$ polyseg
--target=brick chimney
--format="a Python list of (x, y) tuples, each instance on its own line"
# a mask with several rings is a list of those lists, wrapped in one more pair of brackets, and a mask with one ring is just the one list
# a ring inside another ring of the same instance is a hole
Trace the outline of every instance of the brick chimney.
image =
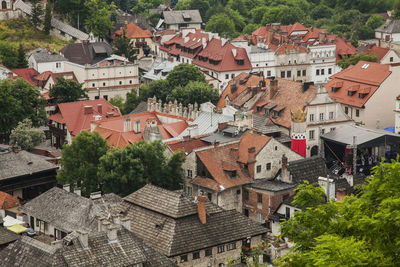
[(97, 104), (97, 109), (98, 113), (102, 114), (102, 110), (103, 112), (102, 108), (102, 104)]
[(282, 164), (281, 169), (281, 178), (283, 182), (287, 183), (291, 183), (290, 175), (287, 169), (288, 162), (288, 158), (287, 158), (284, 153), (282, 156), (282, 161), (281, 159)]
[(85, 105), (84, 108), (84, 114), (86, 115), (94, 113), (93, 112), (93, 107), (89, 105)]
[(123, 130), (124, 132), (128, 132), (132, 130), (131, 127), (131, 118), (129, 116), (125, 116), (127, 117), (124, 117), (123, 124), (124, 122), (123, 126)]
[(321, 44), (326, 42), (327, 38), (327, 34), (322, 32), (320, 32), (319, 35), (319, 43)]
[(276, 94), (278, 90), (278, 80), (274, 79), (275, 80), (271, 80), (270, 83), (270, 99), (272, 99)]
[(336, 193), (336, 200), (339, 201), (343, 200), (346, 195), (345, 191), (341, 188), (339, 188)]
[(197, 196), (197, 200), (198, 214), (199, 219), (202, 224), (206, 224), (206, 205), (205, 207), (206, 200), (206, 196), (204, 196), (200, 195), (202, 196)]

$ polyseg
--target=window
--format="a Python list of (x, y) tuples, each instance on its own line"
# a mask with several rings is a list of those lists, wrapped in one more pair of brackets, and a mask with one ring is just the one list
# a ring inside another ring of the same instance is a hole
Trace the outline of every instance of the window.
[(310, 140), (314, 140), (314, 130), (310, 130), (309, 133), (309, 138)]
[(235, 74), (231, 74), (231, 75), (232, 80), (235, 76)]
[(99, 96), (95, 96), (95, 99), (99, 99)]
[(244, 197), (245, 200), (249, 200), (249, 192), (246, 190), (243, 191)]
[(390, 62), (393, 62), (393, 57), (390, 57)]
[(281, 78), (285, 78), (285, 71), (281, 71)]
[(322, 135), (325, 134), (325, 129), (321, 129), (321, 133)]
[(271, 169), (271, 163), (267, 163), (266, 165), (266, 169), (267, 171)]
[(345, 106), (345, 114), (348, 114), (348, 110), (349, 111), (347, 106), (346, 108)]
[(321, 75), (324, 75), (324, 71), (326, 70), (322, 69), (321, 70)]
[(95, 83), (92, 83), (92, 87), (95, 87)]
[(306, 70), (302, 70), (302, 76), (306, 76)]
[(227, 244), (227, 251), (233, 250), (236, 249), (236, 243), (229, 243), (231, 244)]
[(301, 75), (301, 71), (299, 69), (297, 72), (297, 76), (300, 77)]
[(211, 193), (207, 193), (207, 197), (211, 202), (212, 198), (212, 194)]
[(268, 77), (271, 76), (271, 71), (267, 71), (267, 75)]
[(260, 173), (261, 171), (261, 165), (258, 165), (256, 168), (257, 173)]
[(288, 207), (286, 207), (286, 210), (285, 215), (287, 219), (290, 218), (290, 208)]
[(217, 251), (218, 253), (222, 253), (226, 250), (224, 250), (224, 245), (220, 245), (220, 247), (219, 245)]
[(56, 68), (61, 68), (61, 63), (59, 62), (56, 63)]
[(192, 178), (192, 170), (187, 170), (187, 177)]
[(328, 74), (332, 74), (332, 68), (328, 68)]
[(324, 121), (324, 113), (320, 113), (320, 117), (319, 115), (320, 118), (320, 121)]
[(192, 187), (190, 186), (187, 187), (187, 192), (190, 197), (192, 194)]
[(181, 262), (187, 262), (188, 260), (188, 259), (187, 255), (182, 255), (181, 257), (180, 255)]
[(320, 74), (320, 70), (318, 68), (316, 71), (316, 75), (319, 76)]
[(193, 252), (193, 259), (199, 259), (200, 257), (200, 253), (198, 250), (197, 252)]
[(275, 149), (276, 152), (278, 149), (278, 147), (276, 145), (274, 149)]
[(132, 84), (132, 80), (130, 80), (129, 83)]
[(262, 203), (262, 194), (257, 193), (259, 194), (257, 194), (257, 199), (258, 203)]
[(106, 86), (106, 84), (107, 83), (103, 82), (103, 86)]
[(333, 112), (329, 112), (329, 118), (330, 120), (334, 119), (334, 113)]
[(287, 78), (290, 78), (291, 76), (291, 71), (287, 71)]
[(119, 85), (122, 85), (122, 81), (119, 81)]
[(103, 98), (106, 100), (108, 100), (108, 95), (104, 95)]
[(237, 195), (240, 195), (241, 191), (239, 188), (236, 192)]
[(205, 256), (211, 256), (212, 254), (212, 248), (209, 248), (205, 249)]
[(262, 214), (260, 213), (259, 212), (257, 218), (258, 216), (258, 222), (262, 222)]
[(229, 79), (229, 74), (225, 74), (225, 79)]
[(309, 117), (310, 122), (313, 122), (314, 120), (314, 114), (310, 114)]
[(360, 113), (359, 115), (359, 109), (356, 109), (356, 115), (355, 113), (356, 117), (359, 117)]

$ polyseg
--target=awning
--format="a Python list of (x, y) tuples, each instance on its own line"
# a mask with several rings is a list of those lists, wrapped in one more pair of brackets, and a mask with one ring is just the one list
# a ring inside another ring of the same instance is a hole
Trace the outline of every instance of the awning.
[(14, 218), (8, 215), (7, 216), (3, 218), (3, 225), (4, 227), (8, 227), (18, 224), (18, 225), (23, 224), (24, 224), (24, 222), (20, 220)]
[(19, 234), (25, 232), (27, 228), (19, 224), (16, 224), (14, 225), (6, 228), (9, 230), (17, 234)]

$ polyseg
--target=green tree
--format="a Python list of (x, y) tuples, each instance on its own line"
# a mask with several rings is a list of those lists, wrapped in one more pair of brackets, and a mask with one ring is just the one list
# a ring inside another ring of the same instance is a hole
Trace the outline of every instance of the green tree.
[(400, 249), (398, 245), (400, 241), (400, 215), (399, 211), (400, 207), (400, 164), (397, 160), (390, 163), (381, 162), (381, 164), (373, 169), (373, 175), (367, 179), (367, 183), (359, 188), (359, 196), (348, 196), (340, 201), (331, 201), (325, 204), (318, 204), (298, 212), (295, 216), (282, 223), (281, 231), (283, 236), (290, 238), (295, 244), (290, 253), (278, 260), (279, 266), (397, 266), (400, 261)]
[(242, 32), (242, 34), (247, 35), (251, 35), (253, 31), (254, 31), (260, 27), (260, 25), (254, 24), (247, 24), (244, 28)]
[(25, 51), (23, 46), (22, 43), (20, 43), (18, 48), (17, 55), (18, 59), (17, 64), (17, 68), (26, 68), (28, 67), (28, 63), (26, 57)]
[(124, 99), (120, 96), (116, 96), (118, 97), (114, 97), (109, 100), (109, 103), (119, 108), (122, 114), (125, 114), (124, 109)]
[(221, 36), (226, 36), (231, 37), (235, 36), (236, 33), (235, 26), (234, 22), (225, 14), (221, 13), (222, 14), (213, 15), (208, 21), (205, 29), (206, 31), (218, 33)]
[[(157, 99), (161, 99), (165, 103), (172, 90), (171, 84), (167, 81), (169, 80), (153, 80), (149, 85), (149, 97), (157, 96), (156, 97)], [(141, 97), (140, 97), (140, 101), (146, 101)]]
[(191, 0), (190, 3), (190, 9), (195, 10), (199, 10), (200, 14), (202, 17), (203, 18), (205, 17), (206, 13), (210, 8), (210, 5), (208, 1), (206, 0)]
[(378, 15), (373, 15), (367, 20), (366, 25), (367, 27), (373, 30), (374, 30), (385, 23), (385, 19)]
[(185, 86), (191, 81), (193, 81), (206, 82), (204, 74), (194, 65), (190, 64), (180, 64), (176, 66), (175, 66), (173, 70), (169, 73), (166, 80), (167, 80), (170, 86), (170, 88), (174, 88), (180, 86)]
[(253, 23), (258, 24), (260, 24), (262, 21), (264, 14), (268, 11), (268, 7), (264, 6), (257, 6), (256, 8), (252, 9), (250, 13), (251, 13), (253, 21)]
[(186, 106), (191, 103), (202, 103), (210, 101), (215, 104), (219, 98), (219, 94), (217, 90), (212, 86), (204, 82), (195, 81), (191, 81), (184, 87), (180, 86), (176, 87), (172, 90), (171, 95), (167, 98), (172, 101), (176, 99), (180, 103)]
[(42, 18), (41, 18), (43, 14), (43, 8), (40, 0), (31, 0), (32, 9), (31, 12), (31, 22), (34, 27), (37, 28), (42, 24)]
[(376, 55), (372, 54), (366, 54), (362, 52), (361, 53), (343, 57), (338, 63), (337, 63), (340, 68), (345, 69), (351, 65), (356, 65), (359, 61), (378, 62), (378, 59)]
[(292, 23), (299, 22), (304, 22), (306, 17), (306, 16), (303, 10), (296, 6), (297, 7), (291, 7), (284, 5), (280, 5), (271, 8), (265, 13), (262, 20), (262, 24), (274, 23), (279, 22), (285, 25), (294, 24)]
[(10, 69), (18, 68), (18, 52), (15, 46), (7, 42), (3, 41), (1, 41), (0, 44), (0, 60), (4, 66)]
[(73, 80), (68, 80), (61, 77), (57, 77), (57, 83), (53, 86), (50, 89), (49, 94), (50, 98), (54, 98), (55, 102), (57, 103), (61, 103), (74, 102), (80, 99), (84, 98), (88, 98), (87, 94), (87, 90), (82, 88), (82, 84), (79, 83)]
[(43, 131), (34, 128), (30, 119), (24, 119), (23, 121), (19, 122), (16, 128), (15, 128), (11, 131), (10, 140), (10, 145), (16, 145), (20, 146), (23, 150), (30, 150), (34, 147), (45, 141), (45, 135)]
[(157, 8), (160, 4), (164, 4), (164, 0), (138, 0), (136, 5), (132, 8), (132, 13), (135, 14), (144, 14), (148, 13), (148, 9), (155, 8)]
[(52, 11), (50, 2), (49, 1), (46, 5), (45, 14), (44, 23), (44, 27), (43, 29), (45, 34), (48, 35), (50, 34), (51, 27)]
[(31, 120), (34, 126), (42, 125), (46, 118), (45, 107), (45, 99), (40, 94), (39, 90), (21, 78), (13, 81), (5, 80), (0, 81), (0, 139), (7, 140), (12, 129), (16, 127), (20, 121), (22, 121), (27, 118)]
[(60, 184), (71, 184), (72, 186), (76, 185), (82, 189), (82, 194), (88, 196), (93, 192), (98, 191), (100, 178), (97, 173), (99, 164), (99, 159), (106, 154), (109, 148), (107, 141), (102, 138), (99, 133), (94, 132), (83, 131), (73, 139), (71, 144), (64, 145), (62, 151), (62, 159), (61, 164), (62, 168), (58, 172), (57, 179)]
[(238, 11), (242, 16), (247, 17), (248, 15), (248, 10), (246, 4), (244, 0), (229, 0), (229, 1), (227, 5), (230, 9)]
[(124, 28), (122, 34), (123, 35), (118, 35), (115, 37), (113, 42), (116, 49), (117, 50), (114, 51), (116, 55), (125, 56), (129, 61), (134, 62), (137, 58), (137, 49), (133, 47), (133, 44), (130, 39), (126, 37), (126, 33)]
[(165, 155), (165, 145), (160, 141), (156, 141), (149, 143), (145, 141), (139, 141), (122, 149), (118, 148), (111, 150), (100, 159), (100, 165), (98, 171), (98, 175), (101, 179), (103, 186), (103, 191), (107, 193), (112, 192), (125, 196), (137, 190), (146, 184), (149, 183), (168, 189), (173, 190), (180, 189), (182, 185), (183, 179), (182, 163), (184, 163), (183, 152), (179, 152), (173, 155), (168, 159)]
[(330, 18), (333, 14), (333, 10), (329, 7), (323, 4), (319, 4), (319, 5), (312, 9), (311, 15), (314, 20), (316, 20), (322, 18)]
[(87, 9), (88, 15), (85, 21), (86, 28), (90, 31), (96, 36), (100, 37), (105, 38), (109, 31), (109, 30), (113, 28), (113, 23), (111, 19), (111, 15), (115, 12), (116, 7), (113, 3), (109, 4), (104, 0), (87, 0), (85, 3), (85, 8)]
[(128, 114), (136, 108), (139, 103), (143, 101), (147, 102), (148, 98), (153, 96), (155, 95), (151, 95), (151, 92), (149, 86), (143, 84), (139, 90), (139, 94), (137, 93), (137, 89), (132, 89), (131, 92), (127, 93), (126, 100), (124, 104), (124, 110), (125, 114)]

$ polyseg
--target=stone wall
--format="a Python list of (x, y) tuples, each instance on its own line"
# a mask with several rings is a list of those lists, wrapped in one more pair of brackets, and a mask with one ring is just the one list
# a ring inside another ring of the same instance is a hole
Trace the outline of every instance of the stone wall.
[(152, 98), (148, 98), (147, 105), (147, 111), (154, 111), (158, 112), (172, 115), (186, 118), (191, 119), (196, 119), (200, 113), (198, 104), (196, 102), (194, 105), (189, 103), (187, 107), (182, 105), (182, 103), (177, 103), (176, 99), (173, 103), (170, 101), (167, 103), (162, 103), (161, 99), (160, 98), (157, 102), (157, 98), (155, 96)]

